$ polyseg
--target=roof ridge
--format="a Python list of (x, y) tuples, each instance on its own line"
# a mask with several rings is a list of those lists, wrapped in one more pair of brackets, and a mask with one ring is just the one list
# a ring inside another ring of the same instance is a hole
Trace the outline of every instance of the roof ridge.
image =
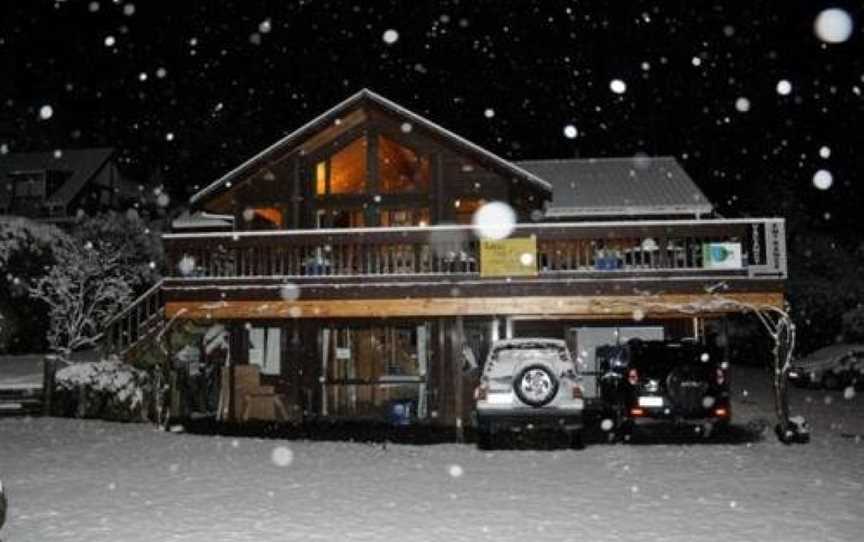
[(417, 113), (365, 87), (289, 133), (206, 186), (191, 196), (190, 202), (193, 203), (230, 181), (247, 168), (298, 137), (330, 116), (364, 99), (368, 99), (382, 107), (422, 125), (429, 130), (436, 131), (458, 144), (484, 156), (488, 159), (498, 163), (503, 168), (536, 184), (551, 193), (552, 185), (537, 175), (520, 167), (515, 163), (469, 140)]
[(672, 155), (647, 155), (643, 156), (630, 156), (608, 157), (563, 158), (533, 159), (514, 160), (513, 163), (541, 163), (558, 162), (562, 163), (567, 162), (584, 162), (607, 161), (635, 161), (647, 159), (651, 161), (670, 160), (677, 162), (677, 158)]

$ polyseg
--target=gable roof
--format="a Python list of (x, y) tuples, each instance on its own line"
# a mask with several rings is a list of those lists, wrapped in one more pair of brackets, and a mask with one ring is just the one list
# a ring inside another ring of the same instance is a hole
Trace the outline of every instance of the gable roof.
[(225, 186), (225, 184), (249, 172), (251, 168), (261, 161), (293, 144), (298, 144), (314, 131), (330, 124), (356, 106), (364, 102), (370, 102), (414, 124), (451, 141), (454, 145), (484, 158), (494, 165), (530, 183), (547, 193), (551, 192), (551, 185), (538, 176), (444, 128), (437, 124), (367, 89), (363, 89), (305, 124), (238, 166), (192, 196), (189, 201), (193, 203)]
[(3, 194), (9, 194), (5, 187), (8, 176), (17, 172), (56, 171), (69, 171), (72, 175), (54, 193), (49, 195), (49, 201), (66, 205), (76, 196), (92, 177), (98, 173), (114, 154), (114, 148), (85, 148), (87, 149), (63, 150), (59, 157), (55, 157), (54, 151), (43, 152), (10, 153), (0, 156), (0, 181)]
[(553, 196), (546, 209), (546, 217), (553, 218), (615, 216), (702, 215), (711, 213), (714, 207), (673, 157), (638, 157), (518, 161), (517, 165), (550, 182), (553, 186)]

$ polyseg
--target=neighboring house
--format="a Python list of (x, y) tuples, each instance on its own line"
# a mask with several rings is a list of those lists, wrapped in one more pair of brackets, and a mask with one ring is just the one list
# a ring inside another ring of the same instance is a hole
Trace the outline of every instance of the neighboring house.
[[(114, 349), (126, 351), (145, 334), (142, 324), (158, 319), (224, 324), (228, 336), (227, 363), (244, 369), (221, 382), (232, 390), (234, 407), (219, 409), (227, 417), (248, 417), (249, 405), (270, 398), (313, 417), (384, 417), (395, 401), (410, 402), (420, 420), (451, 426), (468, 423), (474, 377), (462, 371), (466, 348), (482, 360), (492, 340), (508, 337), (540, 336), (564, 338), (581, 358), (590, 399), (596, 347), (634, 337), (701, 337), (726, 313), (743, 311), (741, 304), (783, 306), (786, 273), (784, 221), (772, 218), (736, 220), (713, 217), (711, 203), (671, 157), (511, 162), (368, 90), (363, 90), (291, 133), (192, 196), (193, 214), (175, 222), (175, 232), (163, 236), (169, 267), (168, 276), (150, 295), (139, 300), (109, 331)], [(518, 222), (507, 240), (480, 241), (471, 225), (475, 211), (494, 200), (511, 206)], [(240, 390), (251, 373), (259, 379)]]
[(141, 197), (141, 191), (138, 185), (123, 177), (117, 168), (114, 149), (109, 148), (72, 149), (44, 152), (10, 153), (0, 156), (0, 214), (16, 215), (38, 220), (59, 223), (67, 222), (74, 218), (79, 210), (90, 213), (112, 209), (117, 210), (125, 209)]

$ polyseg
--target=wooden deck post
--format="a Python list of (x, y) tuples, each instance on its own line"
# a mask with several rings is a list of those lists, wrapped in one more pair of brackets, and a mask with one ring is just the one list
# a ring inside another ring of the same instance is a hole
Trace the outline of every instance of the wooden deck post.
[(50, 354), (45, 356), (43, 363), (43, 416), (50, 416), (52, 413), (53, 399), (57, 361), (57, 355)]
[(454, 412), (457, 442), (464, 442), (464, 415), (465, 411), (464, 398), (464, 387), (461, 357), (462, 348), (465, 338), (463, 316), (457, 316), (451, 329), (451, 347), (450, 352), (454, 393)]

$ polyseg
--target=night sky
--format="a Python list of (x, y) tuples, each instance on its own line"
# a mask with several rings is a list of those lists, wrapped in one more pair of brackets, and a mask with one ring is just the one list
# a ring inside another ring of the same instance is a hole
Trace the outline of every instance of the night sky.
[[(664, 1), (602, 2), (574, 1), (292, 1), (144, 2), (73, 0), (0, 2), (0, 152), (111, 145), (121, 150), (124, 167), (137, 179), (163, 181), (178, 202), (251, 155), (365, 86), (501, 155), (514, 159), (651, 155), (674, 155), (726, 216), (784, 215), (792, 230), (825, 231), (848, 243), (860, 241), (858, 218), (864, 202), (858, 171), (864, 171), (861, 129), (864, 85), (863, 10), (861, 3), (777, 1), (734, 2)], [(845, 43), (826, 43), (813, 32), (816, 15), (830, 6), (842, 8), (853, 18), (853, 32)], [(814, 187), (814, 173), (828, 169), (834, 182), (825, 190)], [(613, 92), (609, 83), (617, 79), (627, 86), (623, 93)], [(781, 79), (792, 84), (788, 95), (777, 91)], [(576, 128), (575, 139), (564, 134), (568, 124)]]

